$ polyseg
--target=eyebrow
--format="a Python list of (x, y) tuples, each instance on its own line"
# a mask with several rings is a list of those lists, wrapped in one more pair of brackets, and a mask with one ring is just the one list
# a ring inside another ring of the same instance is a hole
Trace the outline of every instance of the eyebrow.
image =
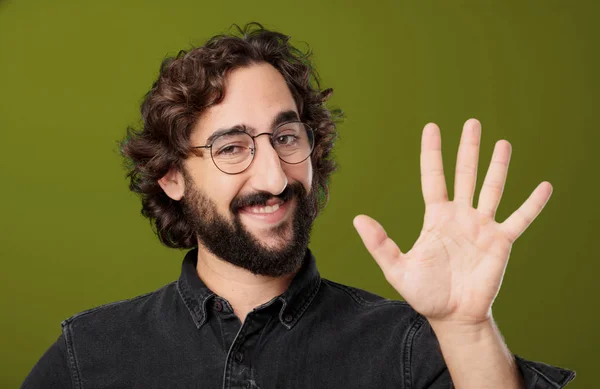
[[(239, 124), (232, 127), (219, 129), (212, 133), (207, 139), (205, 143), (207, 145), (211, 145), (215, 139), (219, 136), (229, 133), (236, 132), (246, 132), (253, 133), (257, 132), (256, 128), (249, 125), (243, 124)], [(299, 121), (298, 115), (294, 110), (280, 111), (273, 120), (271, 124), (271, 128), (275, 129), (278, 125), (291, 121)]]

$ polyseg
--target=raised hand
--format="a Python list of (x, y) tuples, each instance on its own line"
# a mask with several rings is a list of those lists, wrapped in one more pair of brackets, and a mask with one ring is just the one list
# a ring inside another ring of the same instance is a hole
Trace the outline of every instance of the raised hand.
[(422, 136), (421, 159), (421, 178), (425, 209), (424, 224), (420, 235), (410, 251), (403, 253), (378, 222), (368, 216), (360, 215), (354, 219), (354, 224), (366, 247), (383, 271), (387, 280), (413, 308), (431, 321), (476, 324), (490, 319), (492, 304), (499, 291), (513, 243), (526, 229), (542, 210), (552, 193), (552, 185), (548, 182), (541, 182), (525, 202), (503, 222), (499, 223), (494, 220), (506, 179), (512, 145), (503, 139), (496, 143), (491, 162), (483, 184), (477, 208), (472, 205), (477, 172), (479, 148), (481, 136), (481, 124), (475, 119), (470, 119), (464, 125), (457, 158), (454, 199), (449, 202), (442, 164), (441, 137), (439, 127), (432, 123), (425, 125)]

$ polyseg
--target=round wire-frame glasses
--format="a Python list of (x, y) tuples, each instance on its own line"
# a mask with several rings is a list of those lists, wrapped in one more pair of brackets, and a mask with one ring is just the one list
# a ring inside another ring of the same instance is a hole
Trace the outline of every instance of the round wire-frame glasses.
[(304, 162), (312, 153), (314, 146), (314, 132), (307, 124), (300, 121), (291, 121), (280, 124), (272, 133), (268, 132), (259, 133), (253, 136), (242, 129), (233, 129), (217, 136), (210, 144), (191, 147), (195, 149), (204, 148), (210, 150), (212, 161), (219, 170), (227, 174), (239, 174), (246, 170), (251, 164), (254, 158), (256, 147), (254, 139), (262, 135), (269, 135), (271, 145), (277, 153), (280, 160), (289, 164), (298, 164)]

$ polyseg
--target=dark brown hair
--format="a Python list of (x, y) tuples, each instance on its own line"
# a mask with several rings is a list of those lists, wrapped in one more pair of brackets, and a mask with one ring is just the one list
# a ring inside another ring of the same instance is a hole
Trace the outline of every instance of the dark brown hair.
[(144, 98), (141, 109), (143, 123), (141, 129), (128, 128), (127, 135), (121, 142), (121, 153), (125, 158), (130, 190), (140, 195), (142, 202), (142, 214), (155, 224), (157, 234), (162, 243), (172, 248), (191, 248), (197, 245), (195, 233), (184, 216), (180, 203), (169, 198), (157, 182), (173, 167), (183, 172), (183, 162), (191, 153), (189, 141), (192, 130), (199, 116), (204, 110), (221, 102), (224, 96), (225, 79), (229, 71), (256, 63), (269, 63), (282, 74), (294, 98), (302, 121), (308, 124), (315, 132), (315, 147), (312, 155), (314, 200), (318, 211), (324, 207), (328, 199), (328, 179), (337, 166), (330, 155), (337, 135), (336, 124), (344, 116), (340, 110), (330, 110), (324, 104), (334, 91), (330, 89), (321, 90), (318, 77), (310, 62), (311, 51), (303, 52), (290, 44), (289, 37), (283, 34), (265, 29), (259, 23), (250, 23), (242, 28), (234, 24), (235, 33), (214, 36), (202, 46), (185, 51), (163, 61), (158, 78)]

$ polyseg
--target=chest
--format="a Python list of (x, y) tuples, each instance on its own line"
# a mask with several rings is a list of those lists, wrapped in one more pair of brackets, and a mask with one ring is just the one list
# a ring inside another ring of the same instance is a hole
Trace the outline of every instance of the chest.
[(401, 339), (396, 339), (384, 331), (378, 333), (367, 327), (315, 324), (287, 329), (277, 320), (241, 324), (225, 320), (213, 320), (196, 333), (179, 334), (168, 339), (140, 339), (138, 343), (115, 348), (119, 353), (87, 365), (84, 374), (88, 381), (83, 387), (90, 388), (252, 388), (257, 389), (290, 388), (378, 388), (401, 387), (403, 363)]

